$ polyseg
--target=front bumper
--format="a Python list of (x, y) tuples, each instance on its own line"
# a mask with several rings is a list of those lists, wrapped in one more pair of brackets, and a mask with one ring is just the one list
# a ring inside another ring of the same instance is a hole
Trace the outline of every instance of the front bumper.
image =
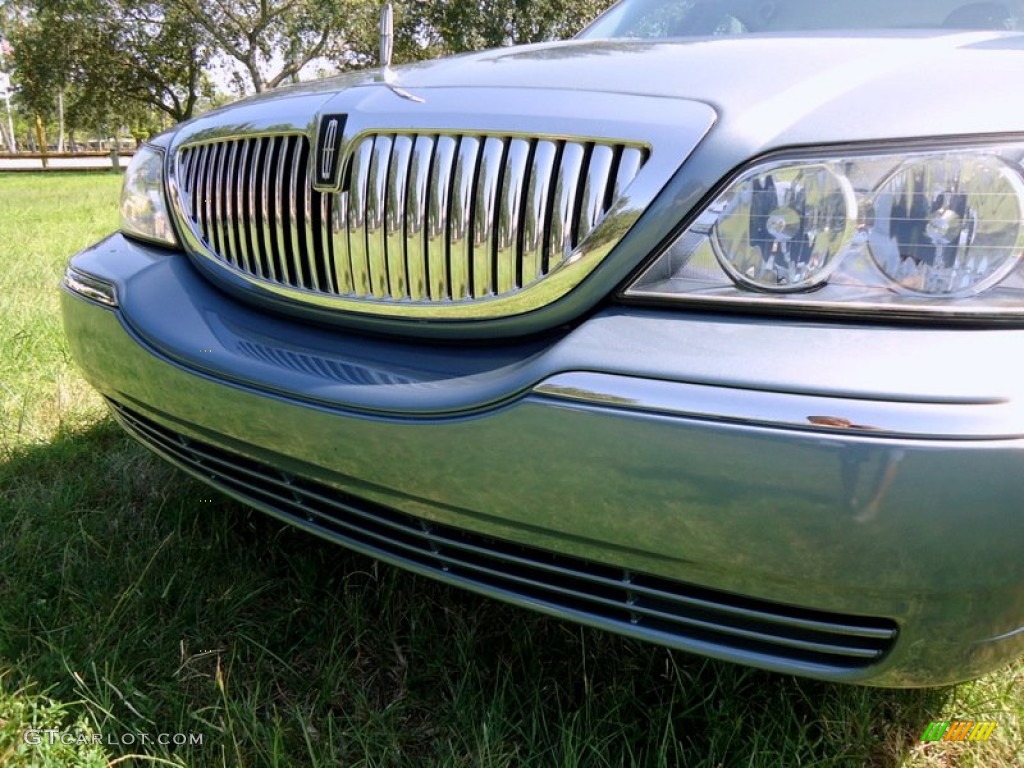
[(1023, 348), (1024, 332), (839, 326), (611, 308), (550, 339), (465, 348), (368, 339), (265, 315), (214, 290), (182, 257), (115, 236), (73, 258), (75, 270), (113, 286), (119, 306), (113, 310), (65, 290), (62, 304), (72, 350), (87, 378), (111, 401), (130, 432), (206, 481), (308, 530), (420, 572), (557, 615), (719, 658), (825, 679), (898, 686), (939, 684), (974, 677), (1024, 651), (1024, 569), (1020, 556), (1024, 492), (1018, 479), (1024, 457), (1024, 393), (1009, 371), (1012, 350)]

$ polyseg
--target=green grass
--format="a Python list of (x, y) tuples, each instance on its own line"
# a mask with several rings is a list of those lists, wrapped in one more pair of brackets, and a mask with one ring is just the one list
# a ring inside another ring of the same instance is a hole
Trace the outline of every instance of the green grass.
[[(707, 766), (993, 767), (1023, 765), (1024, 665), (1018, 663), (978, 682), (932, 691), (887, 691), (798, 680), (676, 653), (528, 613), (386, 567), (301, 534), (211, 493), (122, 436), (72, 366), (60, 328), (56, 285), (68, 255), (114, 228), (118, 178), (106, 175), (0, 175), (0, 650), (0, 765), (7, 767), (141, 765), (206, 766)], [(996, 719), (1000, 726), (985, 744), (921, 744), (918, 740), (929, 720)], [(26, 743), (29, 729), (77, 735), (83, 743)], [(202, 744), (161, 745), (156, 734), (190, 734)]]

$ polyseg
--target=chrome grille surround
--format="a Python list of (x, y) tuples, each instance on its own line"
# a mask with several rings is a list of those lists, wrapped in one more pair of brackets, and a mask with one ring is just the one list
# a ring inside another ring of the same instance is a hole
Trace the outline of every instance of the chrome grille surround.
[[(633, 95), (551, 89), (448, 87), (431, 89), (424, 103), (412, 103), (362, 79), (363, 86), (334, 90), (330, 83), (240, 104), (198, 118), (177, 131), (168, 148), (166, 170), (168, 195), (184, 248), (209, 277), (236, 294), (261, 299), (322, 321), (344, 316), (386, 329), (390, 320), (468, 321), (512, 318), (556, 304), (600, 266), (715, 123), (715, 110), (699, 102)], [(321, 115), (342, 116), (338, 181), (312, 186)], [(618, 276), (649, 252), (649, 241), (610, 270)], [(567, 317), (553, 306), (528, 324)], [(415, 335), (446, 323), (408, 325)]]
[(230, 450), (180, 433), (123, 404), (107, 400), (119, 421), (140, 442), (210, 485), (293, 524), (371, 556), (462, 587), (609, 630), (670, 646), (748, 662), (753, 654), (768, 666), (782, 670), (839, 674), (865, 669), (881, 661), (898, 640), (898, 628), (893, 620), (800, 608), (635, 572), (426, 520), (356, 497), (309, 478), (284, 472), (254, 459), (250, 449)]
[(648, 155), (647, 149), (627, 144), (483, 134), (371, 133), (356, 138), (344, 159), (342, 192), (319, 192), (311, 184), (309, 143), (305, 136), (290, 134), (227, 139), (183, 146), (177, 154), (177, 173), (188, 226), (214, 258), (262, 282), (367, 304), (428, 307), (445, 313), (458, 305), (513, 296), (532, 287), (584, 254), (589, 240), (641, 170)]

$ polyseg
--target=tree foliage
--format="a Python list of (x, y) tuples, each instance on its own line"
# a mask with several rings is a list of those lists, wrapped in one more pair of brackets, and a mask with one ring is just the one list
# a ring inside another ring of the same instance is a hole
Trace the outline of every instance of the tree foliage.
[[(376, 64), (380, 0), (0, 0), (0, 37), (8, 36), (14, 48), (13, 69), (21, 106), (29, 113), (50, 119), (61, 102), (70, 130), (129, 122), (133, 115), (159, 110), (175, 121), (189, 118), (203, 99), (213, 96), (213, 65), (228, 69), (237, 93), (259, 92), (296, 79), (312, 62), (337, 71)], [(515, 0), (396, 0), (396, 61), (406, 61), (470, 50), (569, 36), (610, 4), (610, 0), (554, 0), (544, 3)]]
[(458, 2), (409, 2), (412, 11), (421, 18), (421, 30), (430, 33), (433, 48), (442, 53), (452, 53), (570, 37), (611, 4), (610, 0), (553, 0), (541, 3), (524, 0), (475, 0)]
[(113, 4), (115, 25), (112, 31), (112, 44), (120, 58), (112, 73), (112, 82), (120, 87), (125, 97), (165, 112), (178, 121), (192, 115), (200, 98), (209, 95), (213, 85), (205, 73), (213, 52), (208, 34), (178, 2), (138, 2), (134, 0), (119, 0)]
[(205, 32), (218, 52), (232, 59), (244, 70), (238, 81), (239, 87), (260, 92), (295, 78), (306, 65), (321, 57), (344, 62), (352, 38), (365, 37), (369, 31), (366, 25), (366, 9), (372, 4), (364, 0), (232, 0), (178, 0), (179, 4)]
[(23, 107), (45, 118), (54, 114), (57, 93), (62, 94), (70, 127), (97, 127), (147, 108), (158, 109), (177, 121), (190, 117), (201, 94), (208, 47), (201, 28), (172, 3), (129, 2), (125, 0), (37, 0), (24, 6), (9, 35), (14, 49), (14, 73)]

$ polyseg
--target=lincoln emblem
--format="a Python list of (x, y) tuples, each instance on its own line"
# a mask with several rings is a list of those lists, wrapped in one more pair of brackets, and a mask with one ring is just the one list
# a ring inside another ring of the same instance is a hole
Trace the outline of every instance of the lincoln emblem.
[(320, 177), (324, 180), (328, 180), (332, 178), (333, 165), (336, 148), (336, 144), (339, 122), (337, 118), (332, 118), (328, 121), (321, 146), (321, 158)]

